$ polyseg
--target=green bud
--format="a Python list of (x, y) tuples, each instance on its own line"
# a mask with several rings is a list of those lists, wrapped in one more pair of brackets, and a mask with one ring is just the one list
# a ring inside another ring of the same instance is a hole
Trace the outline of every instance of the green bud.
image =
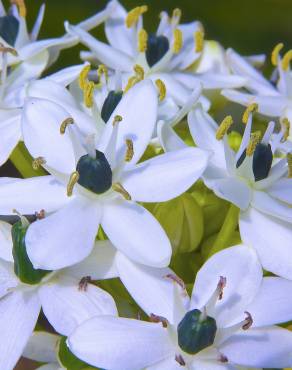
[(210, 346), (214, 343), (215, 338), (217, 330), (216, 322), (214, 318), (204, 315), (200, 310), (196, 309), (188, 312), (181, 321), (178, 325), (177, 331), (178, 335), (178, 343), (181, 349), (185, 352), (193, 355)]
[(42, 278), (52, 271), (37, 269), (35, 270), (27, 254), (25, 242), (25, 237), (27, 230), (29, 226), (29, 222), (25, 223), (20, 220), (13, 225), (11, 233), (12, 233), (13, 248), (12, 252), (14, 260), (14, 272), (22, 282), (27, 284), (34, 285), (39, 283), (42, 279)]
[(198, 247), (203, 235), (203, 216), (201, 208), (193, 197), (190, 194), (186, 193), (170, 201), (157, 204), (153, 212), (156, 217), (166, 232), (172, 244), (174, 254), (179, 253), (187, 253), (193, 251)]

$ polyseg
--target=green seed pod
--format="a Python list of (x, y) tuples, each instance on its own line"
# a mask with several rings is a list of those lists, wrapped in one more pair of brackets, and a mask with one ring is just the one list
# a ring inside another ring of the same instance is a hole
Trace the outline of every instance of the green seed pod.
[(172, 244), (174, 254), (179, 253), (185, 253), (193, 251), (198, 247), (203, 235), (203, 215), (200, 207), (193, 197), (190, 194), (186, 193), (170, 201), (157, 204), (153, 212), (156, 217), (166, 232)]
[(97, 194), (101, 194), (105, 192), (111, 188), (112, 184), (112, 173), (111, 168), (104, 154), (96, 149), (96, 159), (87, 154), (81, 157), (78, 162), (76, 169), (79, 175), (78, 183), (87, 189)]
[(103, 104), (101, 111), (101, 116), (105, 123), (107, 123), (112, 114), (117, 106), (121, 100), (123, 95), (123, 92), (121, 91), (110, 91)]
[(195, 309), (188, 312), (181, 321), (178, 325), (177, 331), (178, 335), (178, 343), (181, 349), (185, 352), (193, 355), (210, 346), (214, 343), (215, 335), (216, 337), (217, 327), (216, 322), (214, 318), (204, 315), (199, 309)]
[(35, 270), (27, 254), (25, 242), (25, 237), (29, 224), (25, 224), (19, 221), (14, 224), (12, 228), (12, 232), (13, 250), (12, 250), (14, 261), (14, 272), (22, 282), (28, 284), (33, 285), (37, 284), (41, 281), (43, 277), (47, 275), (50, 271), (46, 270), (36, 269)]

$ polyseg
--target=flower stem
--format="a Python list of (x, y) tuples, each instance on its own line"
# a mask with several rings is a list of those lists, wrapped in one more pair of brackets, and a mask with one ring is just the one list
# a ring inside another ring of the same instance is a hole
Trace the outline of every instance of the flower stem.
[(33, 159), (30, 155), (25, 146), (23, 142), (19, 142), (11, 154), (9, 158), (15, 167), (22, 176), (23, 178), (27, 178), (32, 177), (45, 175), (46, 173), (44, 169), (40, 168), (36, 170), (33, 169), (32, 165)]
[(239, 208), (234, 205), (235, 204), (230, 204), (230, 206), (223, 224), (212, 247), (210, 251), (209, 256), (210, 257), (214, 254), (228, 247), (228, 243), (231, 239), (234, 232), (238, 224)]

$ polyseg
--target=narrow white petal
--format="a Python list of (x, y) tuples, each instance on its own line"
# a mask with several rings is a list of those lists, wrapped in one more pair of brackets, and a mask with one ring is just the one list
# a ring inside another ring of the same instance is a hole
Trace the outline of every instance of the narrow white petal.
[(0, 258), (8, 262), (13, 262), (12, 249), (12, 243), (11, 230), (12, 226), (8, 222), (0, 221)]
[(0, 259), (0, 299), (6, 295), (12, 287), (13, 288), (18, 287), (19, 281), (14, 272), (14, 267), (13, 263), (5, 261)]
[(7, 161), (11, 153), (19, 141), (21, 137), (20, 117), (20, 110), (18, 109), (5, 110), (1, 109), (0, 112), (0, 135), (1, 139), (0, 156), (0, 166)]
[(175, 132), (168, 122), (159, 121), (158, 123), (157, 130), (158, 137), (161, 144), (165, 152), (173, 151), (181, 149), (188, 147), (187, 146), (184, 142)]
[(266, 190), (270, 196), (274, 197), (283, 202), (287, 203), (292, 204), (292, 187), (291, 189), (292, 182), (290, 178), (283, 178), (275, 182), (268, 188)]

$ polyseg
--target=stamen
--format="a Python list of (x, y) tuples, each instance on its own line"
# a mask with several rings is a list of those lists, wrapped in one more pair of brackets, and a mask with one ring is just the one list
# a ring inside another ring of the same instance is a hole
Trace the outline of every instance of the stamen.
[(222, 300), (223, 296), (224, 289), (226, 286), (227, 281), (226, 277), (220, 276), (218, 283), (215, 290), (208, 301), (205, 306), (205, 314), (207, 317), (207, 311), (209, 314), (213, 311), (216, 304), (219, 300)]
[(93, 106), (94, 100), (94, 91), (95, 85), (93, 81), (89, 81), (86, 85), (84, 91), (84, 103), (87, 108), (91, 108)]
[(32, 167), (34, 170), (38, 170), (40, 167), (46, 163), (46, 159), (45, 161), (44, 157), (38, 157), (34, 159), (32, 163)]
[(128, 92), (135, 84), (139, 82), (140, 81), (138, 81), (136, 76), (131, 76), (133, 77), (130, 77), (124, 90), (124, 93)]
[(175, 360), (180, 364), (178, 365), (185, 366), (186, 364), (181, 354), (177, 355), (176, 353), (175, 358)]
[(134, 155), (133, 141), (130, 139), (126, 139), (126, 143), (127, 149), (125, 157), (125, 161), (128, 162), (130, 162), (132, 159)]
[(162, 325), (165, 329), (168, 325), (168, 320), (165, 318), (161, 316), (156, 315), (152, 313), (151, 313), (149, 318), (150, 322), (157, 323), (162, 323)]
[(229, 115), (225, 117), (219, 126), (216, 132), (216, 139), (218, 140), (222, 140), (224, 136), (233, 123), (233, 119), (231, 115)]
[(220, 353), (219, 352), (218, 361), (222, 363), (227, 363), (228, 361), (228, 359), (224, 354)]
[(112, 189), (117, 192), (121, 194), (126, 200), (131, 200), (131, 196), (124, 188), (121, 184), (117, 182), (112, 185)]
[(13, 48), (9, 47), (5, 47), (1, 42), (0, 44), (0, 52), (5, 53), (9, 53), (16, 57), (18, 56), (18, 55), (17, 51)]
[(249, 312), (245, 311), (246, 316), (247, 315), (244, 321), (244, 325), (243, 323), (242, 328), (244, 330), (248, 330), (252, 325), (253, 324), (253, 320), (251, 314)]
[(73, 189), (76, 184), (77, 183), (79, 179), (79, 175), (78, 171), (74, 171), (71, 175), (69, 181), (67, 185), (67, 195), (68, 197), (72, 196), (73, 192)]
[(281, 142), (285, 142), (288, 138), (290, 133), (290, 122), (288, 118), (284, 117), (281, 121), (281, 123), (283, 131), (283, 136)]
[(130, 89), (136, 84), (144, 79), (144, 73), (145, 75), (144, 69), (139, 65), (137, 64), (134, 66), (135, 76), (130, 77), (126, 86), (124, 90), (124, 94), (125, 93)]
[(79, 85), (82, 90), (84, 90), (86, 85), (87, 85), (88, 81), (88, 74), (91, 68), (90, 65), (86, 65), (82, 70), (79, 76)]
[(279, 54), (282, 49), (284, 46), (284, 44), (282, 43), (278, 43), (274, 48), (271, 54), (271, 62), (273, 66), (277, 66), (278, 64), (278, 60)]
[(183, 36), (181, 30), (177, 29), (176, 28), (173, 32), (174, 41), (173, 44), (173, 51), (176, 55), (180, 51), (183, 45)]
[(156, 85), (158, 89), (159, 93), (159, 101), (163, 101), (165, 99), (166, 95), (166, 87), (164, 83), (161, 79), (157, 79), (155, 82)]
[(194, 33), (195, 47), (195, 52), (197, 52), (198, 53), (203, 51), (204, 43), (204, 31), (202, 28)]
[(19, 15), (22, 17), (26, 17), (26, 13), (27, 13), (25, 4), (24, 0), (10, 0), (11, 4), (16, 4), (18, 7), (19, 11)]
[(36, 210), (35, 215), (36, 219), (39, 220), (44, 219), (46, 215), (45, 212), (45, 211), (46, 210), (42, 209), (38, 212)]
[(259, 111), (258, 110), (258, 105), (257, 103), (253, 103), (249, 105), (244, 112), (242, 118), (242, 122), (245, 124), (247, 124), (249, 116), (251, 113)]
[(142, 6), (140, 6), (133, 9), (127, 14), (126, 21), (126, 25), (129, 29), (130, 28), (135, 25), (138, 21), (139, 17), (148, 10), (148, 6), (144, 5)]
[(108, 71), (107, 67), (103, 64), (100, 64), (97, 70), (97, 74), (99, 78), (100, 81), (102, 77), (103, 74), (105, 76), (105, 80), (107, 83), (108, 79)]
[(134, 67), (134, 70), (136, 74), (137, 79), (139, 79), (139, 81), (142, 81), (144, 78), (145, 73), (143, 67), (139, 66), (141, 65), (136, 64)]
[(65, 134), (66, 129), (68, 125), (73, 124), (74, 124), (74, 121), (72, 117), (69, 117), (67, 118), (61, 123), (60, 128), (60, 134), (63, 134), (61, 135)]
[(283, 57), (282, 62), (282, 67), (284, 71), (288, 71), (290, 64), (291, 59), (292, 61), (292, 50), (288, 50), (290, 51), (287, 51)]
[(21, 223), (23, 227), (28, 227), (30, 224), (28, 220), (28, 219), (15, 209), (13, 209), (12, 212), (18, 215), (20, 219)]
[(138, 37), (138, 51), (142, 53), (146, 51), (147, 49), (148, 35), (145, 29), (144, 30), (143, 28), (139, 30)]
[(165, 277), (171, 280), (176, 283), (184, 290), (186, 289), (186, 287), (184, 281), (176, 275), (174, 274), (167, 274)]
[(173, 23), (174, 22), (176, 24), (178, 24), (180, 21), (182, 14), (182, 13), (181, 9), (177, 8), (176, 7), (173, 11), (171, 19)]
[(253, 133), (252, 132), (249, 143), (248, 144), (246, 150), (246, 155), (248, 156), (252, 156), (257, 146), (260, 142), (261, 136), (261, 132), (259, 131), (257, 131)]
[(79, 291), (83, 291), (86, 292), (88, 287), (88, 285), (91, 281), (91, 277), (90, 276), (86, 276), (82, 278), (81, 279), (78, 285), (78, 289)]
[(287, 156), (288, 172), (288, 178), (292, 178), (292, 152), (288, 153), (287, 152)]
[(117, 114), (114, 118), (112, 125), (114, 126), (118, 123), (122, 121), (123, 117), (122, 119), (122, 116), (118, 115)]

